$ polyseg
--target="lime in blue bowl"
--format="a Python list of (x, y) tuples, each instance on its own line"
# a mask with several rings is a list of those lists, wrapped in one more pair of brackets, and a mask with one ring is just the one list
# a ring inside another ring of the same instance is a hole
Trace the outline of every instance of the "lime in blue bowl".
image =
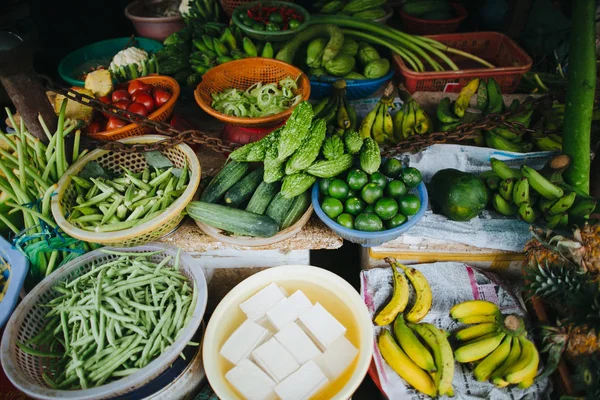
[(84, 86), (83, 75), (100, 66), (107, 68), (115, 54), (127, 47), (132, 42), (135, 47), (142, 49), (149, 53), (155, 53), (164, 46), (159, 42), (151, 39), (143, 38), (134, 38), (133, 42), (130, 37), (105, 40), (91, 44), (78, 49), (70, 53), (62, 59), (58, 67), (58, 73), (63, 80), (73, 86)]

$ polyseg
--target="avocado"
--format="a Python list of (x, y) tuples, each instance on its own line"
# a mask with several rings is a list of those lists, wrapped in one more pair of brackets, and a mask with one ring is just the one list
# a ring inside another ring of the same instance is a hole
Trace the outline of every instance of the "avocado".
[(485, 185), (480, 178), (474, 175), (454, 169), (444, 169), (437, 172), (432, 178), (428, 186), (434, 211), (442, 213), (449, 218), (455, 221), (468, 221), (475, 217), (485, 208), (488, 201), (488, 193)]

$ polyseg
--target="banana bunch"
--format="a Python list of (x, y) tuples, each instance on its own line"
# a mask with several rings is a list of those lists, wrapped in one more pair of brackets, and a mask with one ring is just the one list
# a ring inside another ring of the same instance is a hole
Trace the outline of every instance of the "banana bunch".
[(214, 66), (235, 60), (251, 57), (257, 57), (274, 58), (274, 51), (270, 42), (263, 43), (259, 43), (258, 48), (249, 37), (243, 35), (239, 27), (225, 27), (221, 24), (208, 22), (204, 26), (207, 32), (200, 37), (193, 40), (193, 44), (195, 51), (190, 54), (190, 63), (194, 71), (201, 75), (205, 73)]
[(407, 138), (412, 135), (429, 133), (433, 131), (433, 125), (431, 120), (424, 110), (419, 105), (414, 99), (410, 98), (396, 114), (395, 114), (393, 122), (394, 133), (393, 138), (395, 143)]
[(502, 315), (496, 304), (487, 301), (477, 300), (472, 300), (456, 304), (450, 311), (450, 316), (461, 323), (471, 326), (460, 329), (454, 336), (459, 343), (458, 347), (454, 352), (454, 358), (461, 363), (475, 363), (473, 374), (478, 381), (492, 381), (497, 387), (505, 387), (511, 384), (518, 384), (520, 388), (526, 388), (532, 385), (537, 374), (539, 362), (539, 354), (534, 344), (527, 338), (523, 319), (517, 315)]
[(327, 125), (328, 133), (341, 136), (347, 131), (356, 131), (357, 123), (357, 119), (356, 110), (350, 105), (346, 95), (346, 80), (340, 79), (333, 83), (333, 93), (331, 97), (327, 97), (319, 101), (313, 108), (314, 118), (323, 118)]
[(372, 137), (378, 144), (392, 144), (396, 143), (394, 136), (394, 125), (392, 117), (388, 109), (393, 106), (393, 96), (389, 96), (383, 96), (372, 111), (368, 113), (363, 120), (359, 128), (359, 132), (362, 138)]
[(596, 200), (568, 185), (562, 181), (562, 172), (568, 167), (569, 159), (565, 156), (557, 156), (551, 160), (543, 170), (539, 171), (525, 165), (518, 169), (514, 169), (498, 159), (491, 159), (492, 170), (484, 173), (481, 177), (492, 192), (492, 204), (495, 210), (506, 216), (516, 216), (528, 223), (533, 223), (539, 219), (544, 221), (545, 226), (551, 229), (568, 226), (569, 220), (578, 220), (584, 218), (596, 208)]
[[(385, 329), (378, 340), (378, 347), (385, 361), (409, 384), (421, 392), (430, 396), (443, 395), (453, 395), (452, 381), (454, 374), (454, 359), (451, 347), (444, 332), (432, 325), (418, 322), (422, 320), (430, 310), (432, 302), (432, 293), (429, 285), (424, 275), (418, 270), (402, 265), (392, 258), (384, 259), (391, 265), (393, 274), (393, 294), (389, 301), (375, 316), (374, 323), (378, 326), (392, 325), (393, 334)], [(415, 301), (410, 310), (405, 312), (409, 298), (409, 281), (415, 292)], [(423, 339), (424, 345), (419, 338)]]
[(186, 20), (190, 19), (194, 19), (201, 22), (219, 21), (221, 12), (218, 1), (214, 0), (189, 0), (188, 2), (181, 2), (179, 9), (180, 13)]

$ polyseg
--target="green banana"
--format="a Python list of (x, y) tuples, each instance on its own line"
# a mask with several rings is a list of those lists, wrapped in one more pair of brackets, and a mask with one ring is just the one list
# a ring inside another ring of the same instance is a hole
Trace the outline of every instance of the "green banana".
[(563, 142), (563, 138), (559, 134), (553, 133), (551, 133), (547, 135), (547, 136), (556, 142), (562, 144)]
[(388, 109), (388, 105), (385, 105), (383, 114), (384, 114), (383, 130), (386, 137), (390, 142), (394, 143), (394, 126), (392, 117)]
[(236, 50), (232, 50), (230, 55), (234, 60), (238, 60), (243, 59), (247, 57), (245, 53), (244, 53), (239, 50), (235, 49)]
[(202, 37), (201, 38), (207, 48), (212, 51), (215, 51), (215, 47), (214, 45), (213, 38), (207, 35), (202, 35)]
[(350, 121), (348, 113), (346, 107), (346, 102), (343, 98), (338, 107), (336, 116), (337, 126), (342, 129), (348, 129), (350, 126)]
[(318, 117), (323, 109), (325, 108), (328, 103), (329, 99), (330, 98), (325, 97), (316, 103), (313, 107), (313, 115), (316, 117)]
[(489, 103), (487, 108), (485, 112), (487, 114), (494, 113), (498, 113), (502, 111), (504, 106), (503, 99), (500, 87), (496, 81), (492, 78), (490, 78), (487, 83), (488, 94), (489, 98)]
[(394, 129), (394, 137), (397, 142), (398, 142), (406, 138), (403, 134), (402, 129), (403, 120), (405, 116), (405, 112), (404, 108), (402, 108), (395, 114), (393, 119)]
[(249, 37), (244, 37), (243, 42), (243, 48), (246, 54), (250, 57), (257, 57), (258, 55), (257, 49), (255, 45), (251, 40)]
[(224, 56), (228, 56), (229, 52), (226, 46), (216, 38), (213, 38), (214, 51), (216, 52), (218, 57)]
[(572, 192), (564, 196), (557, 200), (548, 208), (547, 213), (551, 215), (561, 214), (569, 210), (575, 201), (576, 197), (576, 192)]
[(485, 112), (487, 109), (489, 104), (489, 100), (487, 84), (483, 79), (480, 79), (479, 85), (477, 91), (477, 101), (476, 108), (480, 110), (481, 112)]
[(535, 210), (527, 203), (522, 203), (519, 207), (518, 211), (520, 218), (524, 221), (528, 223), (532, 223), (536, 220), (538, 215), (537, 214)]
[(378, 144), (382, 144), (386, 142), (386, 137), (384, 131), (384, 104), (379, 103), (377, 107), (377, 111), (375, 120), (372, 129), (372, 137)]
[(513, 99), (513, 100), (507, 109), (508, 111), (513, 113), (517, 111), (519, 109), (520, 105), (520, 101), (517, 99)]
[(566, 212), (565, 214), (563, 214), (561, 218), (559, 223), (559, 227), (564, 227), (568, 225), (569, 220), (569, 216)]
[[(492, 190), (496, 190), (499, 188), (501, 181), (502, 181), (500, 177), (496, 175), (492, 176), (490, 176), (485, 178), (484, 180), (487, 186)], [(513, 191), (514, 193), (514, 188)]]
[(537, 171), (525, 165), (521, 166), (521, 172), (524, 176), (528, 178), (531, 189), (532, 188), (536, 191), (543, 197), (550, 200), (556, 200), (564, 196), (564, 190), (557, 186), (548, 180)]
[(498, 159), (492, 158), (490, 160), (492, 170), (502, 179), (517, 179), (522, 177), (520, 170), (511, 168), (504, 162)]
[(448, 124), (457, 122), (461, 119), (455, 116), (452, 110), (452, 105), (450, 100), (447, 96), (440, 101), (438, 105), (436, 113), (438, 120), (444, 124)]
[(563, 215), (559, 214), (555, 215), (545, 215), (545, 224), (549, 229), (553, 229), (557, 227), (561, 222), (561, 220), (563, 217)]
[(237, 49), (237, 43), (235, 38), (232, 32), (229, 28), (225, 28), (225, 29), (219, 39), (222, 43), (226, 44), (228, 48), (232, 51)]
[(218, 55), (217, 60), (219, 64), (223, 64), (234, 60), (235, 59), (229, 56), (223, 55), (225, 56), (219, 56)]
[(580, 218), (586, 217), (594, 211), (597, 205), (597, 201), (592, 198), (581, 198), (578, 196), (575, 203), (568, 211), (569, 217)]
[(355, 108), (348, 104), (346, 107), (350, 121), (350, 125), (348, 129), (346, 130), (356, 131), (357, 123), (357, 116)]
[(520, 206), (522, 204), (526, 203), (528, 204), (530, 200), (530, 192), (529, 183), (528, 179), (523, 177), (523, 178), (518, 179), (515, 183), (513, 190), (513, 201), (516, 205)]
[(261, 57), (266, 58), (273, 58), (274, 56), (274, 51), (271, 43), (270, 42), (266, 42), (263, 48), (261, 53)]
[(514, 180), (510, 178), (504, 180), (500, 183), (499, 190), (499, 194), (508, 202), (512, 202), (513, 200)]
[(371, 133), (374, 122), (377, 115), (377, 108), (375, 108), (369, 112), (365, 117), (362, 122), (359, 128), (359, 131), (361, 138), (365, 139), (366, 138), (371, 137)]
[[(516, 115), (511, 116), (507, 118), (507, 122), (512, 123), (517, 122), (528, 128), (533, 114), (533, 109), (531, 103), (527, 103), (526, 107), (523, 111)], [(508, 140), (514, 140), (521, 136), (521, 135), (512, 131), (507, 128), (503, 127), (497, 127), (493, 131), (497, 134)], [(514, 100), (511, 105), (511, 107), (514, 103)], [(519, 101), (515, 99), (517, 102)]]
[(553, 204), (554, 204), (555, 200), (551, 200), (543, 198), (539, 201), (538, 209), (539, 208), (542, 212), (546, 213)]
[(411, 136), (415, 134), (415, 129), (414, 131), (416, 121), (413, 102), (409, 101), (406, 105), (406, 110), (402, 126), (402, 132), (405, 137)]
[(202, 52), (205, 52), (210, 50), (204, 43), (203, 41), (196, 39), (195, 38), (192, 42), (195, 48)]
[(520, 144), (512, 142), (495, 133), (494, 131), (485, 131), (484, 133), (486, 145), (489, 147), (501, 150), (513, 152), (527, 152), (527, 147)]
[(442, 124), (439, 128), (440, 131), (443, 132), (447, 132), (454, 129), (459, 126), (462, 122), (460, 121), (458, 122), (450, 123), (446, 124)]
[(506, 201), (500, 194), (496, 193), (493, 197), (492, 202), (494, 207), (497, 211), (503, 215), (508, 216), (512, 216), (516, 214), (518, 210), (517, 210), (516, 206)]
[(328, 125), (332, 124), (335, 119), (336, 119), (338, 107), (339, 107), (341, 98), (337, 97), (334, 97), (330, 102), (330, 106), (327, 107), (327, 112), (323, 117), (327, 125)]
[(557, 141), (548, 135), (549, 136), (539, 136), (533, 135), (532, 140), (536, 147), (538, 149), (542, 151), (562, 151), (562, 143)]

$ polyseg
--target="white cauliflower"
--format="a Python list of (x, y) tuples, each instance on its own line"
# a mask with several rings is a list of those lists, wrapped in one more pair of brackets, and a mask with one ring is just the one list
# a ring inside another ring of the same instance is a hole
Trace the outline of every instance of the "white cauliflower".
[(124, 67), (130, 64), (136, 64), (138, 72), (142, 73), (143, 67), (143, 63), (148, 61), (149, 57), (147, 52), (141, 49), (134, 47), (130, 47), (125, 49), (118, 52), (113, 58), (110, 64), (109, 69), (112, 71), (116, 71), (119, 67)]

